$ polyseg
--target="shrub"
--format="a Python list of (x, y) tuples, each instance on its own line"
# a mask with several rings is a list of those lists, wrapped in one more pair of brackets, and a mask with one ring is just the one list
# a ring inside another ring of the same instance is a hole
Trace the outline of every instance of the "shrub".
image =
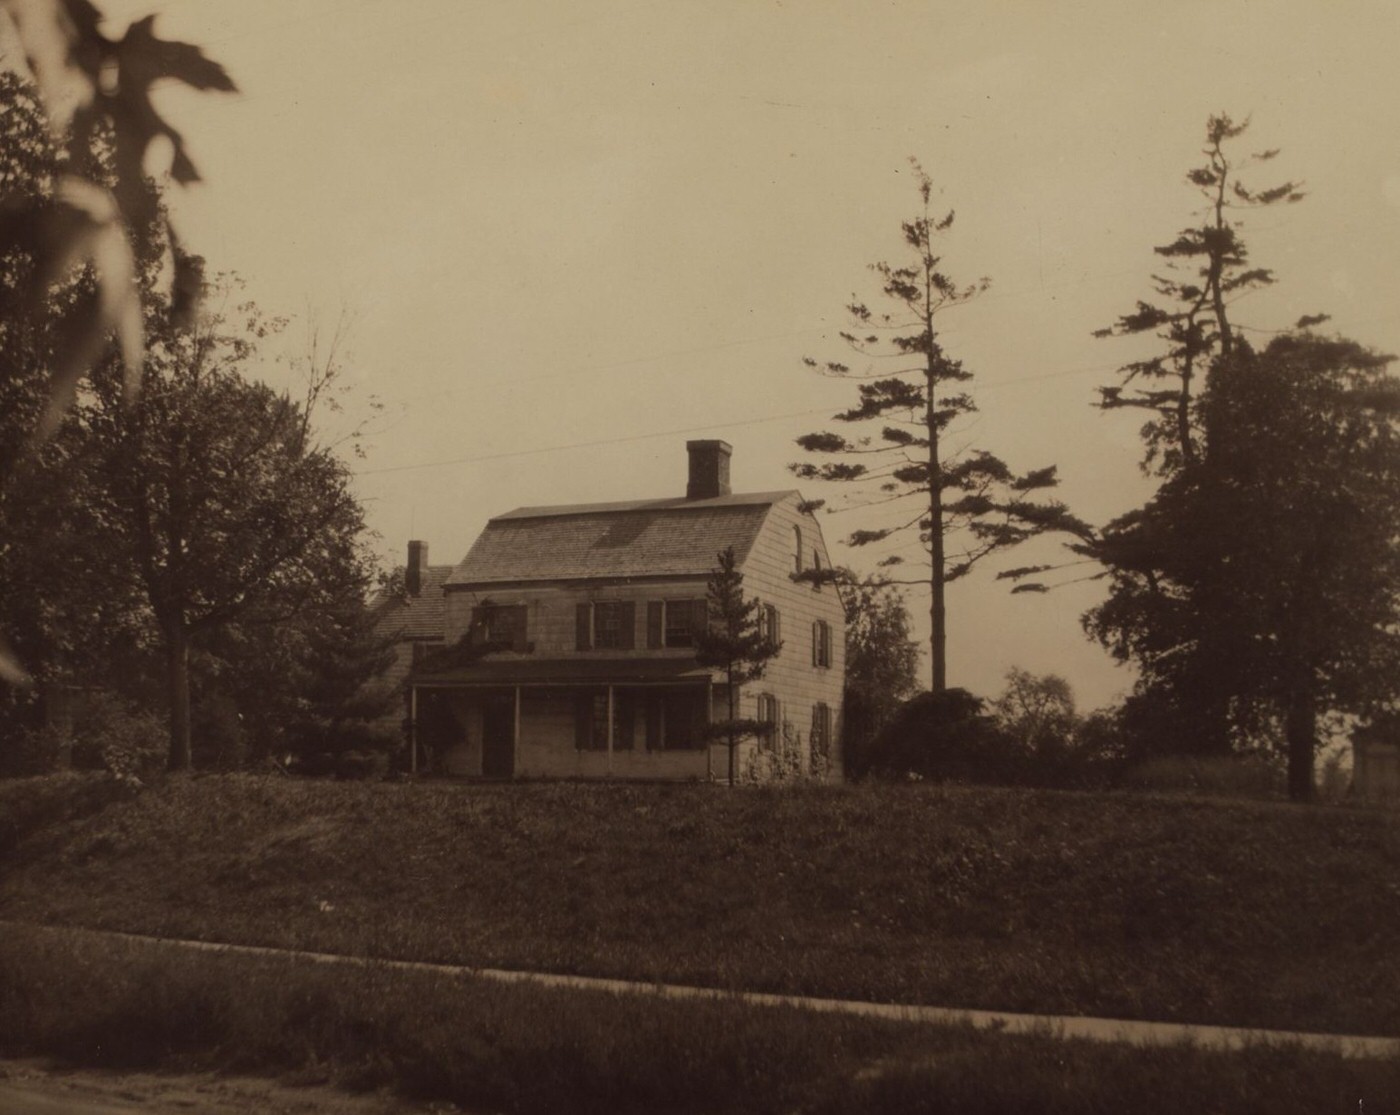
[(984, 701), (965, 690), (956, 688), (937, 693), (921, 693), (903, 704), (877, 736), (871, 747), (870, 772), (879, 777), (899, 779), (914, 776), (945, 781), (1006, 782), (1012, 755), (1010, 745), (992, 717), (984, 713)]

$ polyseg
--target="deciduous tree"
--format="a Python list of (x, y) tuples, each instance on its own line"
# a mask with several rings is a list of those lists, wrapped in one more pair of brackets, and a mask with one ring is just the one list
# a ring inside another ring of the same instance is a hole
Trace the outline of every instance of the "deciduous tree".
[(841, 590), (846, 622), (846, 673), (843, 702), (843, 751), (849, 773), (860, 775), (868, 767), (871, 742), (903, 702), (918, 689), (919, 644), (911, 637), (911, 618), (902, 592), (897, 587), (848, 577)]

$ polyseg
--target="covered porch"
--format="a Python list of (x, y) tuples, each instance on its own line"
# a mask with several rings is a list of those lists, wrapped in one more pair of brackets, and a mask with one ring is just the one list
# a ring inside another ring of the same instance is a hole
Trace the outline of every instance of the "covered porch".
[(471, 778), (707, 779), (725, 772), (725, 748), (709, 745), (704, 731), (714, 716), (718, 691), (708, 670), (687, 659), (543, 660), (539, 661), (486, 661), (446, 673), (412, 679), (410, 690), (410, 742), (414, 770)]

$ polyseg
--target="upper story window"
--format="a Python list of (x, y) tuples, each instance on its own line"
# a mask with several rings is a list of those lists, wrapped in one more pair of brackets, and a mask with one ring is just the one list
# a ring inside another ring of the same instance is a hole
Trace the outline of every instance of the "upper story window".
[(581, 603), (577, 605), (576, 629), (576, 646), (578, 650), (601, 649), (614, 649), (629, 650), (635, 648), (635, 604), (630, 601), (598, 601), (591, 603)]
[(781, 643), (781, 623), (780, 614), (776, 606), (772, 604), (760, 604), (757, 616), (758, 635), (775, 643)]
[(804, 571), (803, 540), (802, 531), (800, 526), (794, 526), (794, 556), (795, 572), (799, 574)]
[(708, 622), (708, 605), (705, 598), (660, 600), (648, 602), (647, 626), (648, 630), (647, 644), (649, 648), (681, 648), (695, 646), (695, 632), (703, 629)]
[(473, 609), (471, 630), (473, 643), (499, 649), (523, 652), (528, 651), (528, 605), (482, 604)]
[(824, 619), (813, 622), (812, 631), (812, 666), (817, 667), (829, 667), (831, 663), (831, 627)]

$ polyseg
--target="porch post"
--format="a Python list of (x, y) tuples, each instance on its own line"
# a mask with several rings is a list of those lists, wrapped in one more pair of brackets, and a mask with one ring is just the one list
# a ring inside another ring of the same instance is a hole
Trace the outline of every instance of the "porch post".
[(517, 765), (521, 730), (521, 709), (522, 705), (521, 688), (518, 684), (514, 687), (514, 708), (511, 767), (512, 778), (514, 778)]
[(706, 729), (705, 740), (706, 765), (707, 769), (707, 781), (713, 781), (714, 777), (713, 766), (713, 740), (707, 732), (713, 718), (713, 675), (707, 675), (705, 691), (705, 712), (704, 721)]
[(606, 767), (607, 773), (611, 776), (614, 745), (614, 710), (615, 692), (613, 684), (609, 684), (607, 688), (607, 750)]
[(410, 773), (416, 775), (418, 768), (417, 686), (410, 686), (409, 725), (410, 767)]

